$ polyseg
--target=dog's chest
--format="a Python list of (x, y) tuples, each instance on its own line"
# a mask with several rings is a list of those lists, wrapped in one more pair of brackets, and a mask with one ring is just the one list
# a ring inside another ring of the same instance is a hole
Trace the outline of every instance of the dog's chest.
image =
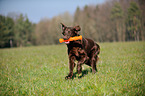
[(75, 56), (77, 60), (80, 60), (81, 58), (86, 56), (87, 54), (84, 49), (83, 49), (79, 47), (73, 47), (70, 51), (68, 48), (68, 53), (69, 57), (74, 56)]

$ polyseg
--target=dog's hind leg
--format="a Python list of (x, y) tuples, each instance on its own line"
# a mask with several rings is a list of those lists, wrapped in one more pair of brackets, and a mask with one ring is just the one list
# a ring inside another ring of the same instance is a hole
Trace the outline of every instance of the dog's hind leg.
[(97, 72), (96, 63), (96, 58), (92, 57), (91, 62), (92, 72), (95, 73)]
[(96, 66), (97, 62), (99, 59), (100, 58), (96, 55), (98, 55), (100, 51), (99, 47), (95, 46), (92, 48), (91, 54), (90, 63), (92, 68), (92, 72), (95, 73), (97, 72), (97, 70)]

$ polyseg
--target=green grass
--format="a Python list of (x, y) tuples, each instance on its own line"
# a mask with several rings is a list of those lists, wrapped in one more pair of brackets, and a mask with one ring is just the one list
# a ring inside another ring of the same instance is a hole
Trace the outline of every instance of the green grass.
[[(140, 95), (140, 96), (145, 94), (145, 42), (127, 42), (123, 43), (100, 43), (101, 48), (101, 52), (99, 56), (100, 58), (97, 66), (99, 71), (95, 74), (92, 74), (90, 66), (83, 65), (83, 70), (85, 70), (82, 79), (78, 75), (72, 80), (65, 80), (65, 76), (69, 73), (67, 50), (65, 45), (54, 45), (48, 46), (30, 47), (20, 48), (4, 49), (0, 49), (0, 95), (34, 95), (65, 96), (76, 95), (83, 96), (96, 96), (96, 95), (100, 96), (104, 95), (105, 96), (110, 96), (114, 95), (118, 96), (127, 95), (129, 96)], [(74, 74), (76, 70), (75, 67)]]

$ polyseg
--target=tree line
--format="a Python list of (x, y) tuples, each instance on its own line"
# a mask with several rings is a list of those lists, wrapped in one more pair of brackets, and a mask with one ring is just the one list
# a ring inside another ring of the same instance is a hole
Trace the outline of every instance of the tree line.
[(9, 47), (13, 47), (28, 46), (35, 44), (35, 38), (34, 34), (35, 24), (32, 24), (27, 17), (28, 16), (23, 16), (21, 13), (16, 20), (15, 20), (8, 16), (7, 17), (0, 15), (0, 48)]
[(83, 8), (79, 8), (78, 6), (73, 16), (68, 13), (70, 12), (66, 12), (57, 16), (53, 17), (52, 19), (44, 18), (39, 22), (36, 24), (32, 23), (28, 18), (27, 15), (19, 14), (12, 13), (7, 16), (0, 15), (0, 48), (9, 47), (31, 46), (34, 45), (42, 45), (59, 44), (58, 39), (62, 37), (60, 32), (62, 32), (60, 23), (62, 22), (68, 26), (73, 26), (80, 25), (81, 29), (80, 34), (84, 37), (90, 38), (96, 41), (97, 42), (115, 42), (134, 41), (138, 41), (145, 40), (145, 5), (145, 1), (143, 0), (113, 0), (111, 1), (109, 0), (104, 3), (99, 5), (87, 5)]

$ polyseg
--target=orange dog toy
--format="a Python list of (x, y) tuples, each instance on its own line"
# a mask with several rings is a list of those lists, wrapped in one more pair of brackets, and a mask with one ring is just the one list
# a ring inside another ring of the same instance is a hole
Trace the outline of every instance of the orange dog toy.
[(81, 35), (79, 36), (71, 37), (67, 40), (65, 40), (61, 38), (59, 40), (60, 43), (65, 42), (73, 41), (78, 40), (82, 40), (82, 36)]

